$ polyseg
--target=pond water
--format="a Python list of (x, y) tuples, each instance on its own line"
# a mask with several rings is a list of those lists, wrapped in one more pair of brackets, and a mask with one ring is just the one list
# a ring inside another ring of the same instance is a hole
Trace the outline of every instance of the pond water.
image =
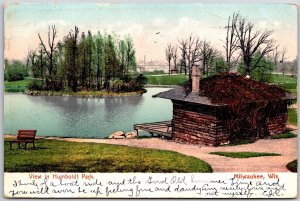
[(131, 96), (107, 98), (85, 98), (58, 96), (30, 96), (19, 93), (5, 93), (4, 98), (4, 134), (15, 134), (18, 129), (38, 129), (37, 136), (56, 136), (67, 137), (90, 138), (103, 138), (108, 136), (115, 131), (122, 130), (126, 132), (133, 130), (133, 125), (139, 123), (143, 123), (168, 120), (172, 119), (172, 104), (170, 100), (158, 98), (151, 98), (155, 94), (169, 89), (167, 88), (148, 88), (146, 93), (141, 96)]

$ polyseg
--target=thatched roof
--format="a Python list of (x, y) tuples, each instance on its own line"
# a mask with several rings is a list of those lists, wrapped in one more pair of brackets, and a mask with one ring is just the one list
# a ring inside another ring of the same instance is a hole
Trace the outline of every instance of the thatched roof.
[(216, 75), (200, 80), (200, 93), (190, 93), (191, 90), (189, 86), (184, 86), (175, 88), (168, 91), (159, 93), (152, 97), (157, 97), (188, 102), (214, 106), (229, 105), (240, 103), (244, 103), (266, 101), (288, 100), (296, 98), (291, 94), (290, 94), (283, 89), (275, 85), (263, 83), (234, 73), (225, 73)]

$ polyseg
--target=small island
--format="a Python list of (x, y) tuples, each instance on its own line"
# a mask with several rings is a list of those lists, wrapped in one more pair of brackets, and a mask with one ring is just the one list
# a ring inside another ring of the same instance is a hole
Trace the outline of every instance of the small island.
[(147, 91), (143, 88), (147, 82), (147, 78), (142, 74), (137, 73), (137, 67), (134, 44), (129, 34), (122, 39), (114, 33), (110, 34), (104, 32), (103, 34), (99, 31), (94, 36), (89, 30), (87, 33), (81, 32), (77, 26), (63, 37), (63, 41), (56, 41), (57, 35), (56, 25), (48, 26), (48, 31), (47, 38), (43, 37), (38, 32), (39, 44), (35, 49), (29, 50), (26, 59), (26, 64), (19, 61), (14, 61), (10, 64), (6, 59), (5, 66), (14, 66), (5, 71), (5, 80), (12, 81), (24, 80), (26, 76), (31, 77), (24, 94), (31, 95), (45, 95), (89, 97), (107, 97), (116, 96), (141, 95)]

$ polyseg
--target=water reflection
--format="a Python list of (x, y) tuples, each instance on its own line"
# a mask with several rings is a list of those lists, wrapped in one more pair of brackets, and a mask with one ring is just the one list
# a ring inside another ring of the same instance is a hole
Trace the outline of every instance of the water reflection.
[(105, 120), (108, 122), (112, 122), (112, 120), (116, 122), (119, 121), (123, 120), (127, 118), (132, 119), (135, 115), (135, 113), (139, 107), (139, 105), (143, 104), (144, 100), (144, 96), (130, 96), (126, 97), (122, 97), (106, 98), (104, 100)]
[(5, 133), (14, 133), (19, 129), (38, 129), (38, 135), (47, 136), (61, 136), (84, 137), (104, 137), (117, 130), (131, 131), (133, 127), (133, 124), (137, 123), (153, 121), (167, 120), (171, 119), (172, 107), (171, 101), (158, 98), (152, 98), (152, 95), (168, 89), (158, 88), (150, 88), (147, 93), (140, 96), (114, 97), (112, 98), (82, 98), (72, 97), (50, 96), (29, 96), (21, 94), (5, 93), (4, 100), (4, 129)]

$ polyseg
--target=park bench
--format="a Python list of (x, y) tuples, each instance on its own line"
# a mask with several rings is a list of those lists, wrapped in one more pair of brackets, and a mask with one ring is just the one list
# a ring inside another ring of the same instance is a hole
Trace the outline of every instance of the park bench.
[(7, 141), (10, 143), (10, 151), (12, 148), (12, 144), (14, 143), (18, 143), (18, 146), (20, 149), (23, 148), (26, 150), (27, 148), (27, 144), (32, 142), (34, 150), (35, 148), (35, 139), (37, 130), (18, 130), (17, 136), (18, 137), (14, 140)]

